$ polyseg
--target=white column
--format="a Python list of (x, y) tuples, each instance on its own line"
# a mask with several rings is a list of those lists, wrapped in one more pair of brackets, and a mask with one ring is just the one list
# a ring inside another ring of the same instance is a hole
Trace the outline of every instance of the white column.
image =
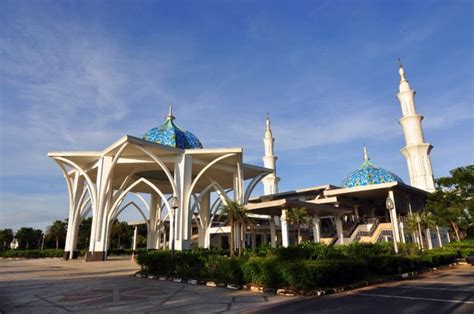
[(334, 217), (335, 219), (336, 230), (338, 239), (336, 243), (343, 246), (344, 242), (343, 226), (342, 221), (342, 215), (339, 215)]
[(187, 250), (191, 248), (192, 224), (191, 226), (192, 214), (190, 213), (189, 206), (190, 200), (188, 196), (190, 195), (190, 189), (192, 182), (192, 157), (188, 155), (178, 155), (175, 160), (175, 172), (174, 174), (176, 187), (177, 189), (178, 207), (175, 214), (175, 236), (174, 241), (176, 250)]
[(438, 247), (443, 247), (442, 241), (440, 233), (439, 227), (440, 226), (436, 225), (436, 230), (438, 242)]
[(398, 227), (398, 223), (396, 207), (396, 202), (395, 198), (394, 193), (391, 189), (388, 194), (389, 197), (393, 200), (394, 208), (391, 210), (389, 210), (390, 218), (392, 225), (392, 233), (394, 238), (396, 242), (400, 242), (400, 235)]
[(316, 243), (320, 243), (320, 218), (317, 216), (319, 215), (314, 214), (313, 217), (313, 234), (314, 242)]
[(138, 225), (135, 225), (134, 230), (133, 238), (132, 249), (133, 250), (135, 251), (137, 248), (137, 237), (138, 229)]
[(158, 200), (158, 196), (157, 194), (153, 192), (150, 196), (150, 204), (149, 223), (149, 227), (147, 231), (147, 249), (157, 249), (156, 245), (157, 241), (156, 237), (157, 235), (157, 222)]
[(288, 210), (284, 209), (283, 208), (280, 219), (281, 224), (282, 242), (282, 246), (284, 247), (288, 247), (289, 243), (289, 235), (287, 218)]
[(402, 243), (406, 243), (405, 235), (404, 230), (404, 225), (402, 221), (400, 221), (399, 224), (399, 228), (401, 241)]
[(270, 227), (271, 242), (271, 246), (272, 248), (276, 248), (277, 246), (277, 238), (275, 221), (275, 217), (273, 216), (271, 216), (269, 221)]
[(447, 242), (450, 243), (451, 242), (450, 239), (449, 229), (447, 229), (446, 232)]
[(431, 233), (429, 228), (426, 228), (425, 231), (425, 235), (427, 240), (428, 250), (431, 250), (433, 248), (432, 243), (431, 237)]
[[(76, 172), (72, 184), (71, 189), (72, 193), (72, 197), (71, 201), (69, 205), (69, 214), (65, 245), (65, 253), (69, 252), (69, 259), (72, 259), (76, 245), (77, 241), (79, 221), (81, 220), (80, 213), (81, 205), (80, 201), (84, 186), (84, 177), (80, 176), (79, 172)], [(68, 180), (68, 185), (70, 184)]]
[(89, 250), (91, 252), (87, 259), (90, 260), (103, 260), (106, 258), (107, 244), (107, 231), (109, 228), (109, 223), (107, 217), (111, 207), (113, 190), (110, 183), (113, 178), (112, 173), (107, 179), (107, 175), (111, 169), (113, 157), (109, 156), (105, 156), (100, 158), (98, 163), (96, 184), (97, 198), (95, 206), (96, 206), (92, 220), (91, 232)]
[(209, 220), (210, 222), (210, 194), (208, 191), (205, 195), (201, 195), (200, 197), (199, 212), (199, 216), (201, 221), (198, 225), (198, 247), (203, 248), (210, 248)]

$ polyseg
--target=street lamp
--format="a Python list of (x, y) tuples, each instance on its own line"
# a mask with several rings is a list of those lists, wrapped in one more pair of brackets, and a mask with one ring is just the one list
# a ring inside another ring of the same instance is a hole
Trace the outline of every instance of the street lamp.
[(392, 237), (394, 245), (394, 250), (397, 255), (398, 252), (398, 246), (395, 234), (395, 228), (394, 221), (392, 213), (392, 210), (394, 210), (395, 206), (394, 202), (390, 196), (388, 196), (386, 200), (386, 209), (389, 211), (391, 223), (392, 223)]
[(175, 245), (175, 237), (174, 233), (175, 233), (174, 227), (174, 223), (175, 219), (174, 220), (175, 211), (178, 207), (178, 200), (177, 195), (176, 197), (175, 194), (171, 200), (170, 208), (171, 207), (170, 227), (170, 237), (172, 254), (174, 255)]

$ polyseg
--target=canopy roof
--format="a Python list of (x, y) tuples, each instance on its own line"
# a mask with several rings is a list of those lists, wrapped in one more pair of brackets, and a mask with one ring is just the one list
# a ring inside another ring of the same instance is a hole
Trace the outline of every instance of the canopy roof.
[[(193, 192), (198, 193), (208, 186), (211, 180), (216, 181), (223, 189), (233, 188), (233, 174), (236, 169), (237, 161), (242, 159), (243, 148), (184, 149), (176, 148), (152, 142), (128, 135), (126, 135), (102, 151), (75, 151), (51, 152), (47, 155), (52, 158), (64, 158), (78, 165), (81, 169), (85, 169), (88, 176), (95, 182), (97, 178), (98, 160), (103, 156), (114, 156), (120, 151), (123, 144), (128, 144), (122, 151), (121, 155), (114, 169), (112, 184), (114, 189), (118, 189), (127, 176), (131, 174), (148, 179), (160, 189), (164, 194), (171, 194), (172, 190), (166, 174), (149, 155), (139, 148), (143, 148), (157, 156), (166, 166), (173, 176), (176, 158), (180, 155), (192, 156), (192, 175), (193, 179), (207, 166), (217, 158), (227, 156), (210, 167), (197, 183)], [(250, 179), (264, 173), (271, 173), (271, 169), (243, 163), (242, 167), (244, 180)], [(151, 192), (151, 188), (145, 184), (141, 184), (134, 187), (133, 192)], [(71, 175), (77, 171), (72, 167), (68, 173)]]

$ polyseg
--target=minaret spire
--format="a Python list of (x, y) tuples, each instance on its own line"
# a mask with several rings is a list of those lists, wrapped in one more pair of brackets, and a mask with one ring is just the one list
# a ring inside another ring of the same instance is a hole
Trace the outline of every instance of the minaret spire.
[(263, 157), (264, 166), (269, 169), (273, 169), (273, 173), (269, 174), (262, 180), (264, 187), (264, 194), (266, 195), (271, 194), (278, 193), (278, 183), (281, 179), (276, 176), (276, 163), (277, 157), (274, 153), (274, 140), (270, 124), (270, 118), (267, 112), (266, 121), (266, 127), (263, 142), (264, 142), (265, 154)]
[(172, 105), (170, 102), (169, 106), (169, 110), (168, 114), (166, 118), (168, 120), (173, 120), (176, 118), (173, 116), (172, 109)]
[(431, 162), (429, 154), (433, 147), (429, 143), (425, 143), (422, 125), (423, 116), (416, 112), (414, 97), (416, 93), (411, 87), (406, 77), (404, 69), (399, 59), (399, 69), (400, 79), (399, 92), (397, 96), (400, 102), (403, 116), (399, 121), (403, 129), (406, 145), (401, 151), (406, 158), (410, 177), (410, 182), (412, 186), (432, 192), (435, 190), (434, 181)]
[(364, 146), (364, 160), (366, 161), (370, 160), (368, 153), (368, 151), (366, 146)]

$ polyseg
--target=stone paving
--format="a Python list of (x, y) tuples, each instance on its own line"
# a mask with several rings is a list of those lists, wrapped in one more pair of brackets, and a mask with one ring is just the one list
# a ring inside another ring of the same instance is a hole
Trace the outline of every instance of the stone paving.
[(247, 290), (231, 290), (224, 288), (216, 288), (140, 278), (133, 276), (138, 267), (127, 258), (118, 258), (103, 262), (86, 263), (82, 260), (65, 261), (58, 259), (0, 260), (0, 313), (44, 313), (85, 312), (89, 313), (108, 312), (177, 313), (205, 313), (236, 312), (256, 309), (267, 306), (281, 304), (299, 299), (260, 293), (252, 293)]

